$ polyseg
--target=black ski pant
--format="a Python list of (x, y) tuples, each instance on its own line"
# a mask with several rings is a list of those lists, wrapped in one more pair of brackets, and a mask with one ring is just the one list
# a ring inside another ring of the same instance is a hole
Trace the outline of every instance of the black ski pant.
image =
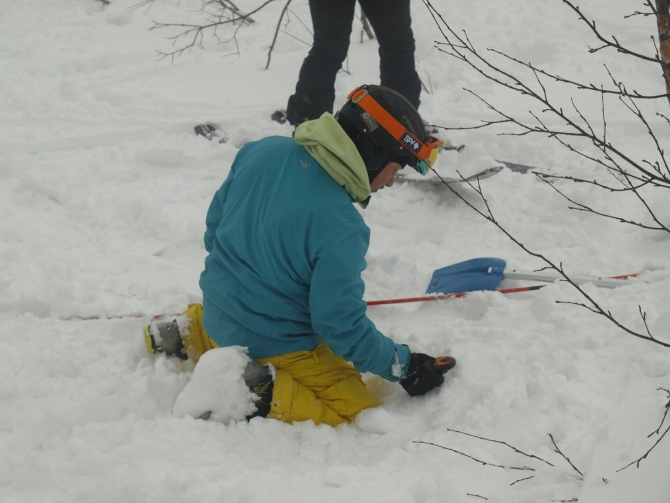
[[(287, 109), (288, 120), (294, 125), (318, 118), (325, 112), (332, 113), (335, 96), (334, 86), (336, 77), (347, 55), (354, 16), (356, 0), (309, 0), (314, 33), (313, 45), (301, 68), (295, 94), (289, 98)], [(392, 88), (404, 96), (418, 109), (421, 84), (414, 65), (415, 44), (411, 27), (410, 0), (358, 0), (374, 31), (379, 44), (381, 85)]]

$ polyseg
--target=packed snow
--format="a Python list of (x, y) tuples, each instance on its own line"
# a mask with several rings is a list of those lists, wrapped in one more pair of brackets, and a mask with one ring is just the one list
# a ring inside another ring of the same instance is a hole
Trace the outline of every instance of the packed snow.
[[(241, 362), (214, 352), (199, 370), (192, 363), (146, 354), (140, 330), (158, 313), (179, 313), (201, 298), (198, 281), (206, 254), (203, 243), (205, 213), (241, 145), (271, 135), (291, 136), (292, 128), (269, 121), (271, 112), (286, 105), (311, 40), (308, 2), (294, 0), (265, 70), (276, 22), (286, 2), (273, 2), (253, 16), (253, 24), (205, 32), (193, 48), (173, 57), (160, 57), (190, 43), (188, 38), (169, 40), (184, 28), (151, 29), (154, 23), (204, 23), (200, 0), (109, 0), (5, 0), (0, 7), (0, 380), (0, 502), (333, 502), (670, 503), (670, 433), (636, 466), (620, 469), (644, 455), (657, 442), (670, 387), (670, 349), (631, 336), (603, 317), (575, 304), (586, 300), (563, 281), (523, 294), (474, 293), (462, 299), (371, 307), (367, 313), (382, 332), (417, 352), (453, 356), (459, 361), (441, 389), (413, 399), (399, 386), (366, 374), (365, 381), (383, 405), (360, 414), (354, 424), (337, 427), (254, 418), (249, 422), (225, 415), (227, 391), (218, 396), (222, 421), (194, 419), (180, 394), (218, 372), (205, 364)], [(609, 276), (642, 272), (638, 282), (612, 290), (586, 285), (583, 290), (630, 329), (670, 342), (670, 235), (579, 211), (535, 175), (505, 170), (480, 185), (497, 220), (521, 243), (578, 275)], [(365, 279), (367, 300), (421, 296), (434, 270), (474, 257), (501, 257), (514, 269), (533, 270), (544, 266), (445, 187), (405, 183), (380, 191), (362, 213), (372, 232)], [(457, 2), (434, 0), (433, 5), (482, 52), (491, 47), (565, 76), (610, 84), (604, 65), (630, 88), (653, 95), (665, 92), (660, 68), (606, 50), (588, 53), (600, 44), (562, 1), (508, 0)], [(473, 127), (499, 117), (472, 93), (509, 113), (524, 114), (535, 106), (522, 96), (506, 92), (438, 49), (441, 33), (423, 2), (412, 2), (418, 71), (425, 85), (420, 112), (431, 123), (449, 127)], [(467, 144), (462, 153), (444, 152), (437, 169), (446, 176), (468, 175), (502, 160), (532, 165), (555, 175), (603, 176), (594, 164), (543, 137), (499, 135), (512, 127), (442, 132), (456, 145)], [(644, 6), (638, 1), (589, 0), (581, 7), (605, 33), (642, 52), (653, 54), (654, 17), (625, 17)], [(336, 108), (359, 83), (378, 83), (377, 43), (360, 37), (361, 23), (356, 20), (345, 70), (338, 75)], [(623, 145), (630, 156), (652, 161), (655, 150), (645, 129), (630, 111), (613, 101), (606, 103), (608, 138)], [(650, 221), (638, 200), (559, 179), (555, 185), (575, 199), (635, 221)], [(667, 101), (639, 102), (667, 151)], [(670, 222), (668, 193), (650, 189), (643, 192), (667, 227)], [(210, 121), (226, 132), (228, 143), (210, 142), (193, 134), (194, 125)], [(578, 95), (577, 105), (602, 129), (600, 96)], [(547, 82), (547, 90), (569, 109), (571, 89)], [(482, 208), (475, 188), (460, 184), (456, 194)], [(237, 5), (248, 12), (261, 3), (243, 0)], [(503, 286), (535, 284), (508, 280)]]
[(183, 417), (200, 418), (204, 416), (210, 420), (228, 424), (232, 421), (240, 421), (253, 414), (256, 410), (253, 400), (253, 396), (242, 377), (246, 366), (250, 360), (246, 353), (246, 349), (237, 347), (214, 348), (204, 354), (199, 360), (193, 371), (192, 377), (174, 402), (173, 413), (174, 417)]

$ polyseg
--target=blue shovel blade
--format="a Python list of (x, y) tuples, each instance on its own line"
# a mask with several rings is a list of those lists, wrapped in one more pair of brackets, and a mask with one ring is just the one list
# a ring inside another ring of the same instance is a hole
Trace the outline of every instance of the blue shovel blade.
[(433, 275), (426, 293), (453, 294), (484, 290), (489, 291), (495, 290), (501, 282), (506, 264), (505, 260), (497, 258), (475, 258), (436, 270)]

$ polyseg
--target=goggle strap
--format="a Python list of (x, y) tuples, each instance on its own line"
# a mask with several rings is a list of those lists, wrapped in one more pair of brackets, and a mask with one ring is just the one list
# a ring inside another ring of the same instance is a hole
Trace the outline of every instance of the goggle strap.
[(400, 140), (406, 135), (408, 135), (421, 146), (419, 150), (415, 152), (408, 146), (404, 147), (420, 160), (427, 159), (434, 148), (426, 145), (408, 131), (368, 93), (367, 89), (363, 88), (353, 92), (349, 96), (352, 102), (358, 105), (374, 119), (401, 144), (404, 143)]

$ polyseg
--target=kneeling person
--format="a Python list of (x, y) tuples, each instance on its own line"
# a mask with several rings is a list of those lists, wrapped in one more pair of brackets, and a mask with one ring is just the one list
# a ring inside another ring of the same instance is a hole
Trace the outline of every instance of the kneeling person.
[(265, 399), (256, 414), (288, 422), (308, 420), (333, 425), (351, 422), (359, 411), (379, 405), (361, 379), (361, 373), (372, 372), (391, 382), (399, 382), (412, 396), (423, 394), (443, 384), (443, 374), (456, 364), (450, 356), (437, 359), (413, 352), (382, 334), (367, 317), (362, 276), (371, 232), (352, 203), (356, 202), (365, 209), (373, 192), (393, 185), (395, 173), (407, 165), (426, 175), (437, 155), (439, 141), (427, 135), (417, 110), (402, 95), (381, 86), (363, 86), (354, 90), (335, 117), (325, 112), (319, 119), (306, 122), (297, 127), (294, 138), (271, 137), (245, 145), (238, 153), (227, 178), (212, 200), (206, 219), (205, 247), (209, 253), (199, 282), (203, 293), (203, 306), (192, 306), (187, 313), (190, 322), (185, 347), (194, 359), (211, 347), (241, 346), (248, 348), (248, 355), (262, 365), (274, 366), (274, 379), (264, 384)]

